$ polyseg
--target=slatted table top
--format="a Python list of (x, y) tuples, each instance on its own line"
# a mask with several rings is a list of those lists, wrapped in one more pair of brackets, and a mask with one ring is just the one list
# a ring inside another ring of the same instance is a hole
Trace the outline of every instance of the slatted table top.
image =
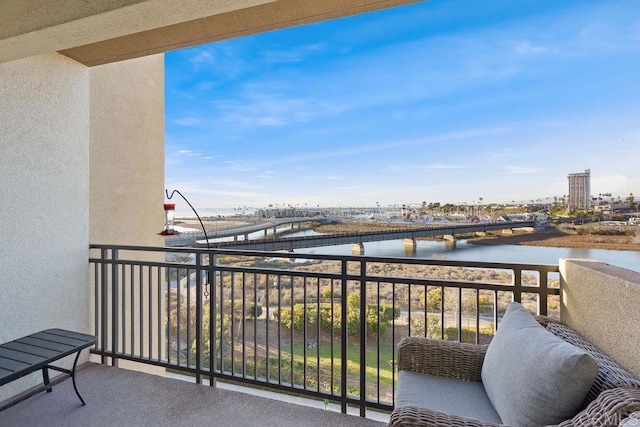
[(0, 345), (0, 386), (30, 373), (41, 369), (52, 362), (80, 351), (95, 344), (96, 340), (94, 336), (61, 329), (49, 329), (8, 342)]

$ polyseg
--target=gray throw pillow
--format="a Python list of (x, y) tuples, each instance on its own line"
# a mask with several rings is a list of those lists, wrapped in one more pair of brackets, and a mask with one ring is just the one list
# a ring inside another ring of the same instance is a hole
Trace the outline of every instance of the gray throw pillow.
[(494, 337), (488, 348), (482, 369), (482, 380), (488, 396), (504, 423), (514, 427), (532, 427), (555, 424), (571, 418), (580, 410), (583, 401), (593, 382), (598, 370), (597, 364), (586, 352), (564, 341), (542, 327), (522, 305), (514, 302), (510, 304)]
[(572, 329), (563, 324), (551, 322), (547, 325), (547, 330), (567, 342), (572, 344), (588, 353), (598, 365), (599, 370), (583, 405), (585, 407), (599, 396), (602, 391), (619, 387), (635, 387), (640, 389), (640, 380), (636, 378), (629, 372), (616, 362)]

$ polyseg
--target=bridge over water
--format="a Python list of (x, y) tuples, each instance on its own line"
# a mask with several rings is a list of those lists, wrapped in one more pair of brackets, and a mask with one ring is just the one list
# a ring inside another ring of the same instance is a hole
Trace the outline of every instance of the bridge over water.
[[(271, 251), (290, 250), (313, 247), (352, 244), (354, 253), (361, 253), (363, 249), (363, 243), (390, 240), (404, 240), (405, 245), (412, 245), (415, 249), (415, 239), (419, 237), (440, 236), (454, 240), (456, 235), (501, 230), (511, 230), (515, 228), (532, 227), (536, 225), (536, 221), (515, 221), (509, 222), (470, 224), (460, 224), (430, 225), (422, 227), (415, 227), (382, 231), (356, 232), (298, 237), (244, 240), (225, 242), (210, 242), (211, 247)], [(198, 241), (197, 246), (206, 248), (206, 241)], [(287, 220), (281, 222), (286, 224)]]
[[(249, 239), (250, 234), (260, 231), (265, 231), (265, 238), (267, 237), (268, 231), (272, 231), (274, 236), (278, 228), (290, 225), (292, 229), (295, 224), (308, 223), (316, 223), (323, 224), (337, 222), (339, 221), (334, 218), (319, 216), (315, 217), (299, 217), (279, 219), (265, 219), (249, 224), (221, 229), (213, 229), (206, 230), (207, 236), (201, 231), (183, 232), (178, 235), (165, 237), (165, 244), (168, 246), (182, 246), (191, 245), (200, 240), (204, 241), (198, 245), (206, 247), (206, 237), (207, 237), (211, 240), (232, 237), (234, 237), (234, 242), (237, 241), (239, 236), (243, 236), (245, 241)], [(212, 246), (221, 243), (216, 241), (211, 243)]]

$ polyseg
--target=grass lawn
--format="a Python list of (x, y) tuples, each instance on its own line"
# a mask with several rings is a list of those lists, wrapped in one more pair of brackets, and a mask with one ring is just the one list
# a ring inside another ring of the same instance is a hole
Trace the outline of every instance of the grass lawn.
[[(394, 347), (391, 343), (381, 342), (379, 350), (373, 345), (367, 350), (366, 357), (367, 363), (366, 374), (367, 384), (374, 385), (379, 383), (381, 387), (386, 386), (391, 386), (393, 379), (393, 367), (392, 362), (394, 351)], [(330, 375), (331, 371), (331, 342), (323, 340), (319, 342), (318, 348), (306, 348), (306, 361), (308, 366), (316, 367), (319, 356), (320, 371)], [(350, 382), (358, 381), (360, 373), (360, 348), (359, 343), (348, 342), (347, 349), (347, 374)], [(340, 343), (334, 343), (333, 348), (333, 360), (334, 374), (339, 377), (341, 370), (341, 348)], [(294, 361), (302, 363), (304, 359), (305, 344), (301, 342), (294, 345)]]

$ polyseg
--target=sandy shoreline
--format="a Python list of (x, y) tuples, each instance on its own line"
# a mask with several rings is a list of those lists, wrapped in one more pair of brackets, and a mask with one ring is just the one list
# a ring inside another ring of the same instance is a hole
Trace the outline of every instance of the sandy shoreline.
[(517, 245), (551, 247), (584, 248), (614, 250), (621, 250), (640, 251), (640, 244), (634, 242), (632, 236), (590, 235), (580, 235), (566, 234), (556, 230), (550, 231), (500, 236), (491, 236), (467, 240), (469, 243), (481, 245)]

